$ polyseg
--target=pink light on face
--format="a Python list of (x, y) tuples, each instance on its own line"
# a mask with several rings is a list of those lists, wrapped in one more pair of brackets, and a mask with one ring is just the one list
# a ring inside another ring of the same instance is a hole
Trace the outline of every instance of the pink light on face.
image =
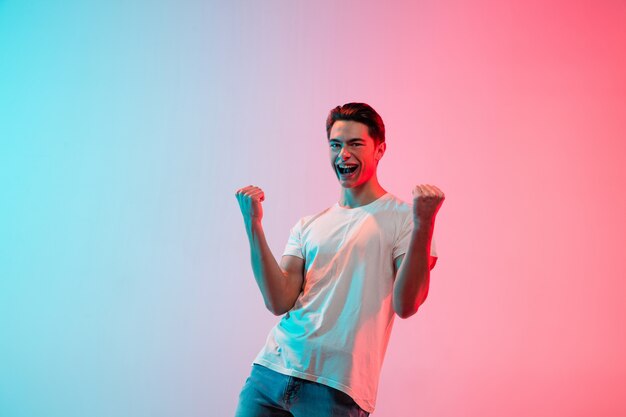
[[(339, 120), (334, 123), (331, 129), (329, 143), (331, 164), (335, 170), (338, 179), (343, 187), (348, 188), (358, 187), (369, 181), (375, 175), (378, 161), (376, 158), (381, 156), (384, 151), (384, 145), (377, 145), (374, 140), (369, 135), (367, 126), (361, 123), (350, 121)], [(353, 164), (359, 166), (352, 176), (342, 176), (336, 166), (340, 163)]]

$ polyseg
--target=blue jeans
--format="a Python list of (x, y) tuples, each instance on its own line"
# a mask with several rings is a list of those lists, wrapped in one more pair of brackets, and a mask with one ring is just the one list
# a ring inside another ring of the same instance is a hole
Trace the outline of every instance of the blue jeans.
[(366, 417), (370, 414), (361, 409), (349, 395), (340, 391), (322, 384), (291, 376), (281, 374), (261, 365), (255, 364), (243, 387), (239, 397), (239, 402), (235, 417)]

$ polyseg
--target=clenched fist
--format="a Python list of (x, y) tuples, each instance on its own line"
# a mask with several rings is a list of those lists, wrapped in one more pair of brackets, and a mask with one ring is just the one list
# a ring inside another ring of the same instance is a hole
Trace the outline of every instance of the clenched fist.
[(415, 186), (413, 190), (413, 212), (416, 223), (421, 222), (425, 222), (425, 223), (433, 221), (445, 198), (445, 194), (437, 187), (433, 185), (423, 184)]
[(263, 190), (258, 187), (251, 185), (240, 189), (235, 193), (243, 216), (246, 222), (254, 220), (257, 221), (261, 221), (263, 213), (261, 202), (265, 199)]

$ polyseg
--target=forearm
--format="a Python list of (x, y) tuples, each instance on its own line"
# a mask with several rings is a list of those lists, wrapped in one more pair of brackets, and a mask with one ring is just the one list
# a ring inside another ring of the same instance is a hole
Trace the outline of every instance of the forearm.
[(266, 307), (274, 314), (279, 315), (289, 310), (292, 306), (287, 299), (286, 277), (273, 255), (267, 243), (261, 222), (253, 220), (245, 223), (250, 246), (251, 260), (252, 267), (256, 282), (262, 294)]
[(432, 235), (434, 227), (434, 219), (429, 222), (417, 222), (414, 226), (408, 249), (397, 272), (393, 289), (393, 307), (395, 312), (402, 318), (406, 318), (416, 313), (419, 307), (426, 298), (428, 293), (430, 274), (430, 254)]

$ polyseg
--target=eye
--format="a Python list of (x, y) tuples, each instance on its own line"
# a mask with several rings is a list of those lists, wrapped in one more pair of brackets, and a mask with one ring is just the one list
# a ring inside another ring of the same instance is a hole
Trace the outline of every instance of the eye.
[(337, 149), (335, 148), (339, 146), (339, 145), (335, 143), (331, 143), (330, 146), (331, 149)]

